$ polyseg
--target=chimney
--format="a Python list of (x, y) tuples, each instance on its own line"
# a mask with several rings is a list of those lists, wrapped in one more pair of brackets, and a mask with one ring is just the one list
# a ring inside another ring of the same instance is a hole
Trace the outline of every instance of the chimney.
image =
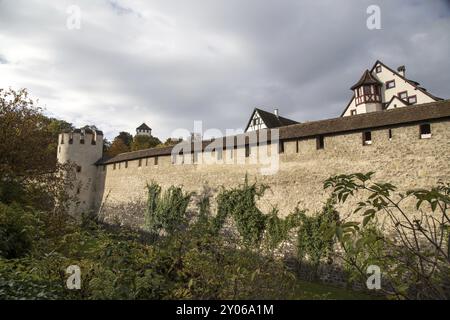
[(278, 118), (279, 114), (279, 110), (278, 109), (274, 109), (274, 113)]
[(405, 77), (406, 69), (404, 65), (400, 66), (397, 68), (397, 70), (401, 76), (402, 75), (404, 77)]

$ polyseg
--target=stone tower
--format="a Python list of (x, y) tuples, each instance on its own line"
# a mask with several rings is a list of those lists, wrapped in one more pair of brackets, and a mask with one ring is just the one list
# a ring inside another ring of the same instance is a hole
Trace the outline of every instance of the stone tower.
[(79, 214), (83, 212), (87, 212), (94, 209), (95, 196), (96, 190), (97, 171), (98, 169), (95, 163), (102, 158), (103, 150), (103, 132), (87, 128), (77, 129), (60, 133), (58, 140), (58, 152), (57, 156), (58, 162), (62, 164), (69, 162), (76, 164), (76, 179), (72, 192), (77, 198), (79, 202), (70, 210), (70, 214)]
[(137, 128), (136, 129), (136, 135), (140, 135), (151, 136), (151, 131), (153, 130), (144, 123), (142, 125)]

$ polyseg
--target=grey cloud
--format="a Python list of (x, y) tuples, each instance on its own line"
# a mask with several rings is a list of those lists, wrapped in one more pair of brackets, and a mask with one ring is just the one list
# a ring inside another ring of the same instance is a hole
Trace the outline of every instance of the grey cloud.
[(81, 125), (86, 121), (93, 122), (111, 136), (122, 130), (132, 131), (143, 121), (147, 122), (158, 136), (166, 137), (176, 128), (191, 128), (194, 120), (204, 120), (204, 126), (222, 129), (244, 127), (253, 107), (279, 108), (282, 115), (301, 121), (338, 116), (352, 95), (349, 88), (378, 58), (394, 68), (405, 63), (408, 76), (420, 82), (437, 96), (447, 97), (450, 78), (448, 56), (449, 52), (450, 8), (447, 1), (378, 1), (381, 8), (382, 30), (369, 31), (366, 27), (366, 9), (373, 1), (307, 1), (287, 0), (259, 1), (255, 0), (179, 1), (109, 1), (99, 2), (77, 1), (83, 12), (82, 30), (70, 32), (65, 27), (65, 10), (70, 1), (44, 3), (21, 1), (0, 2), (0, 30), (8, 41), (36, 49), (36, 53), (19, 60), (12, 75), (19, 80), (8, 85), (27, 86), (35, 97), (40, 97), (50, 113)]

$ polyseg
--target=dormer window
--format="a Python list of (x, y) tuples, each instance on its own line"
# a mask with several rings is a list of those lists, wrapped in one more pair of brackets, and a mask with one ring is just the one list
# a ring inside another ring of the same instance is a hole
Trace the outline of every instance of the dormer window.
[(386, 89), (390, 89), (395, 87), (395, 80), (390, 80), (392, 81), (387, 81), (386, 84)]
[(404, 92), (399, 92), (398, 94), (399, 98), (403, 100), (407, 100), (408, 96), (407, 91), (402, 91)]
[(381, 65), (377, 65), (376, 69), (376, 73), (381, 73), (382, 72), (382, 68)]
[(351, 115), (356, 115), (357, 114), (357, 110), (355, 109), (353, 110), (351, 110)]
[(417, 96), (415, 95), (413, 96), (408, 97), (408, 103), (412, 104), (416, 104), (417, 102)]

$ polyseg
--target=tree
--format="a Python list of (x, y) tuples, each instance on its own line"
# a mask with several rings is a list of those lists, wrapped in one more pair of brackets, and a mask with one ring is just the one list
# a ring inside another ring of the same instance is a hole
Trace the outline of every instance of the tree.
[(28, 205), (33, 205), (37, 208), (55, 208), (55, 203), (59, 203), (60, 207), (66, 204), (63, 198), (67, 199), (67, 188), (71, 186), (71, 174), (72, 168), (71, 164), (61, 165), (56, 162), (57, 137), (62, 128), (72, 127), (69, 123), (55, 119), (50, 119), (43, 114), (42, 108), (36, 106), (34, 101), (28, 97), (27, 89), (22, 89), (17, 91), (12, 89), (6, 90), (0, 88), (0, 201), (5, 203), (18, 202)]
[(115, 138), (109, 149), (107, 153), (109, 155), (107, 156), (113, 157), (121, 153), (129, 152), (131, 150), (130, 149), (119, 136)]
[(131, 148), (132, 151), (136, 151), (146, 149), (153, 148), (161, 144), (161, 142), (157, 137), (142, 135), (139, 135), (135, 136), (132, 143)]
[(174, 146), (183, 141), (183, 139), (181, 138), (176, 139), (172, 138), (168, 138), (164, 143), (159, 146), (164, 147)]
[(26, 89), (16, 91), (11, 89), (7, 90), (0, 89), (0, 174), (2, 180), (7, 179), (23, 178), (37, 175), (55, 170), (56, 162), (56, 155), (57, 137), (62, 127), (70, 127), (71, 125), (67, 122), (54, 119), (50, 119), (43, 115), (41, 108), (36, 106), (34, 102), (29, 98)]
[(115, 138), (121, 139), (127, 147), (131, 148), (131, 145), (133, 141), (133, 137), (130, 133), (126, 132), (120, 132), (118, 136)]

